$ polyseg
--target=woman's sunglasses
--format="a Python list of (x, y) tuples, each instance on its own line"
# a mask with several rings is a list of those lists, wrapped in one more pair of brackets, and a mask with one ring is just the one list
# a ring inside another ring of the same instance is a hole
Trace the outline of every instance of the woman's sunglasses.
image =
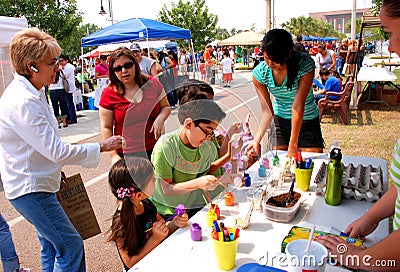
[(131, 62), (127, 62), (121, 66), (117, 66), (112, 68), (112, 69), (115, 73), (117, 72), (121, 72), (122, 70), (122, 68), (127, 69), (129, 69), (133, 67), (134, 63), (133, 61), (129, 61)]

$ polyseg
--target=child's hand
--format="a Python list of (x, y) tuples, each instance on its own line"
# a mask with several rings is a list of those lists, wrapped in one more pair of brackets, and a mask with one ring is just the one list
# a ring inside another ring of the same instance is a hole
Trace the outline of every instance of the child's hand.
[(206, 176), (199, 177), (198, 180), (198, 187), (199, 189), (214, 190), (218, 185), (218, 183), (219, 179), (212, 175), (204, 175)]
[(370, 222), (369, 222), (365, 216), (362, 216), (362, 217), (358, 219), (353, 222), (346, 228), (345, 233), (349, 234), (350, 237), (363, 239), (368, 235), (374, 231), (378, 225), (378, 223)]
[(152, 238), (159, 242), (163, 241), (167, 236), (169, 232), (168, 228), (164, 221), (157, 221), (153, 223), (153, 227), (152, 231), (153, 233)]
[(260, 144), (255, 140), (254, 140), (250, 142), (248, 146), (247, 146), (245, 150), (245, 155), (246, 153), (248, 157), (252, 156), (254, 154), (260, 154)]
[[(316, 241), (320, 243), (325, 246), (328, 250), (328, 252), (336, 261), (340, 263), (340, 262), (345, 260), (349, 260), (349, 257), (358, 255), (360, 252), (366, 248), (365, 246), (361, 247), (357, 247), (352, 244), (346, 242), (341, 238), (337, 236), (325, 235), (317, 238)], [(351, 266), (352, 261), (351, 263), (341, 263), (344, 265), (348, 266), (352, 268), (357, 268)]]
[(188, 222), (188, 216), (186, 213), (182, 215), (178, 215), (173, 218), (172, 223), (178, 228), (182, 228), (187, 226)]
[(231, 138), (233, 134), (240, 134), (242, 132), (241, 127), (241, 123), (239, 122), (234, 123), (229, 129), (228, 128), (227, 134), (229, 138)]

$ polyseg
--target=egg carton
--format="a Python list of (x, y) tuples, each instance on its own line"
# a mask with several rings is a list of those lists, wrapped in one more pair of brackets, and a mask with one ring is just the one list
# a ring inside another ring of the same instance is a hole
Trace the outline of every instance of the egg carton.
[[(383, 187), (383, 175), (382, 170), (380, 166), (374, 168), (371, 164), (366, 166), (360, 165), (354, 166), (351, 162), (349, 165), (344, 166), (344, 171), (342, 179), (342, 196), (346, 199), (353, 198), (357, 200), (365, 199), (368, 203), (369, 202), (377, 201), (382, 195), (384, 190)], [(315, 178), (315, 183), (317, 183), (319, 188), (323, 188), (326, 184), (326, 179), (327, 165), (324, 161), (321, 167)]]

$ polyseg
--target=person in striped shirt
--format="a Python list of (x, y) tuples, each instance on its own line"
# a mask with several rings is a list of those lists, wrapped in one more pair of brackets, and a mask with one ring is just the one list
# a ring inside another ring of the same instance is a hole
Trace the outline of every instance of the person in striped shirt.
[[(261, 62), (253, 71), (253, 81), (260, 101), (262, 112), (259, 128), (252, 143), (246, 149), (248, 153), (254, 152), (259, 155), (259, 143), (273, 120), (276, 128), (276, 143), (275, 148), (279, 150), (287, 150), (289, 159), (297, 154), (299, 150), (311, 152), (322, 152), (324, 147), (324, 142), (322, 135), (319, 119), (319, 111), (314, 101), (312, 86), (315, 70), (315, 63), (309, 55), (295, 51), (291, 34), (285, 30), (281, 29), (273, 29), (268, 32), (263, 39), (262, 44), (262, 50), (265, 61)], [(273, 103), (271, 100), (271, 95), (273, 98)]]
[[(390, 170), (390, 174), (394, 182), (389, 189), (376, 204), (361, 217), (349, 225), (345, 231), (350, 237), (363, 239), (374, 231), (381, 220), (393, 216), (393, 232), (377, 244), (369, 248), (358, 248), (346, 242), (347, 252), (342, 255), (338, 253), (338, 245), (344, 243), (339, 237), (327, 236), (322, 237), (317, 241), (324, 245), (331, 252), (340, 258), (346, 260), (350, 257), (358, 256), (359, 260), (371, 260), (368, 262), (360, 262), (360, 266), (356, 266), (350, 262), (349, 268), (362, 269), (370, 271), (399, 271), (400, 261), (400, 189), (400, 138), (395, 145)], [(400, 1), (396, 0), (383, 0), (380, 15), (381, 23), (384, 30), (390, 34), (390, 39), (389, 52), (394, 52), (400, 55)], [(383, 264), (389, 260), (396, 265), (392, 266), (379, 266), (373, 265), (377, 260)]]

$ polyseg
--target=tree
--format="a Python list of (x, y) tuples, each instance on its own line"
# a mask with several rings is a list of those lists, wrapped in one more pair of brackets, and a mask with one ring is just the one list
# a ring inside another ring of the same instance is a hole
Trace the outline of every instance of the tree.
[[(357, 18), (356, 21), (356, 33), (359, 33), (361, 29), (362, 19), (363, 18)], [(347, 22), (345, 27), (346, 31), (351, 32), (351, 21)]]
[(301, 17), (293, 17), (287, 22), (281, 24), (282, 27), (293, 35), (297, 36), (302, 34), (307, 35), (319, 36), (323, 37), (327, 36), (334, 37), (341, 37), (344, 35), (336, 31), (331, 24), (327, 23), (327, 22), (309, 17), (299, 16)]
[(222, 29), (218, 27), (216, 32), (216, 36), (215, 38), (219, 40), (223, 40), (231, 36), (228, 30), (224, 28)]
[[(29, 26), (38, 28), (46, 32), (55, 38), (56, 38), (62, 48), (69, 48), (73, 45), (70, 44), (73, 35), (77, 35), (77, 27), (82, 21), (81, 13), (77, 11), (76, 0), (17, 0), (19, 1), (11, 0), (0, 0), (0, 14), (4, 16), (17, 17), (25, 16), (28, 22)], [(75, 55), (79, 55), (80, 51), (73, 51), (65, 50), (65, 53), (75, 56)], [(78, 45), (80, 45), (80, 40)]]
[[(165, 3), (159, 12), (157, 18), (159, 21), (180, 27), (187, 29), (191, 31), (195, 51), (198, 51), (204, 48), (204, 45), (214, 40), (217, 34), (217, 28), (218, 16), (209, 12), (207, 5), (205, 5), (205, 0), (194, 0), (192, 2), (179, 0), (177, 4), (171, 2), (171, 8), (169, 11)], [(186, 47), (182, 41), (177, 41), (181, 46)]]
[[(63, 39), (63, 43), (62, 46), (63, 52), (72, 58), (77, 58), (80, 56), (81, 52), (81, 39), (86, 36), (99, 30), (101, 29), (96, 25), (92, 24), (84, 24), (86, 25), (81, 25), (77, 27), (75, 31), (68, 36)], [(84, 53), (86, 53), (96, 48), (97, 47), (84, 47), (83, 49)]]

